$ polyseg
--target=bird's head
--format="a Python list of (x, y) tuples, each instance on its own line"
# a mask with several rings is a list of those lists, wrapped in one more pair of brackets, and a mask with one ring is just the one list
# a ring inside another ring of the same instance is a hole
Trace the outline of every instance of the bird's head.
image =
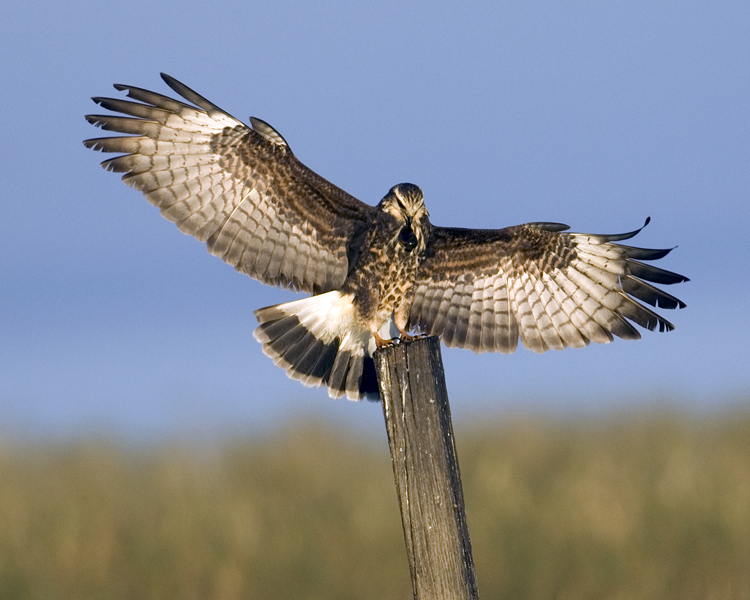
[(398, 229), (397, 242), (408, 252), (415, 251), (419, 253), (424, 251), (430, 226), (429, 221), (429, 214), (424, 204), (424, 196), (422, 191), (418, 186), (408, 183), (402, 183), (394, 186), (380, 202), (379, 207), (382, 212), (395, 218)]

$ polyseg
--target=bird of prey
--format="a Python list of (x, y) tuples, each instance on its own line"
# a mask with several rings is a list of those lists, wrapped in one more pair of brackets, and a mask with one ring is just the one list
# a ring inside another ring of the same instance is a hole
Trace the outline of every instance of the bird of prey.
[(440, 336), (445, 344), (481, 352), (514, 352), (519, 341), (535, 352), (611, 342), (614, 336), (626, 339), (641, 338), (634, 324), (649, 330), (669, 331), (674, 326), (646, 305), (673, 310), (686, 304), (653, 285), (687, 281), (686, 277), (641, 262), (663, 258), (671, 249), (644, 249), (616, 243), (634, 237), (641, 229), (618, 235), (573, 234), (565, 224), (538, 222), (498, 229), (462, 229), (431, 225), (421, 188), (407, 182), (393, 186), (376, 206), (361, 202), (300, 163), (281, 134), (264, 121), (251, 117), (249, 127), (172, 77), (161, 74), (166, 84), (184, 100), (178, 100), (134, 86), (114, 85), (133, 100), (93, 97), (93, 101), (113, 114), (86, 116), (90, 124), (124, 135), (85, 140), (85, 147), (119, 155), (101, 163), (106, 169), (124, 174), (123, 178), (181, 230), (206, 243), (210, 253), (261, 282), (310, 293), (310, 297), (255, 310), (259, 325), (253, 334), (268, 355), (292, 377), (309, 386), (326, 385), (330, 396), (357, 400), (378, 395), (372, 354), (378, 346), (412, 338), (409, 332)]

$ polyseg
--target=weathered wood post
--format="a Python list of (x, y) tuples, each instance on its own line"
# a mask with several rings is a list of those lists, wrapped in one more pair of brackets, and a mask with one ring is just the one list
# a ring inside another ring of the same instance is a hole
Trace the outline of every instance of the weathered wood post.
[(431, 336), (376, 351), (374, 356), (400, 506), (415, 600), (477, 600), (478, 594), (457, 457), (453, 440), (453, 434), (439, 339)]

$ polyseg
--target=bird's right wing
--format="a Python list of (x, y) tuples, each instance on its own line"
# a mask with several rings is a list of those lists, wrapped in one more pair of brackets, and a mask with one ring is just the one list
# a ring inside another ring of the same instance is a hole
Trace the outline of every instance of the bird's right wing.
[(115, 85), (135, 101), (96, 97), (95, 103), (120, 115), (87, 115), (87, 121), (103, 129), (127, 135), (86, 140), (83, 144), (95, 150), (123, 154), (102, 162), (106, 169), (123, 173), (125, 183), (143, 192), (147, 199), (183, 232), (207, 243), (208, 250), (240, 271), (263, 282), (315, 293), (339, 288), (346, 277), (358, 236), (363, 236), (370, 225), (374, 208), (352, 197), (299, 162), (281, 135), (265, 122), (251, 117), (252, 129), (176, 80), (162, 73), (165, 82), (192, 105), (136, 87)]

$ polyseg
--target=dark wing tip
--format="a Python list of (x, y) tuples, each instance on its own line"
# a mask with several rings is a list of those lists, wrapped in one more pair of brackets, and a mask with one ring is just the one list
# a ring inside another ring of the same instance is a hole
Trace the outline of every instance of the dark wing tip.
[(228, 114), (216, 105), (184, 84), (173, 77), (165, 73), (159, 73), (164, 82), (175, 92), (190, 102), (204, 110), (208, 115), (213, 116), (219, 114), (224, 115)]
[(595, 234), (595, 237), (599, 238), (603, 241), (608, 242), (616, 242), (633, 238), (641, 232), (651, 221), (651, 217), (649, 215), (641, 227), (635, 230), (628, 232), (620, 234)]
[(109, 116), (92, 114), (84, 116), (85, 120), (92, 125), (106, 130), (107, 119), (110, 118)]
[(181, 86), (184, 85), (173, 77), (163, 72), (160, 72), (160, 76), (162, 79), (170, 88), (175, 89), (173, 85)]

